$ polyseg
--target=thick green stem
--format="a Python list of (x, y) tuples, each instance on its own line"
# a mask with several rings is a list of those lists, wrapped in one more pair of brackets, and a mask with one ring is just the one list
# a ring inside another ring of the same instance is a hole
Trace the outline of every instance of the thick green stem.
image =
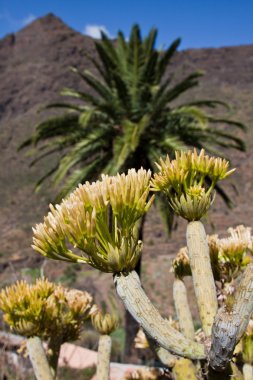
[(112, 343), (111, 338), (109, 335), (101, 335), (99, 339), (98, 354), (98, 359), (96, 376), (97, 380), (109, 380), (110, 376), (110, 363), (111, 347)]
[(234, 349), (237, 342), (236, 338), (240, 322), (239, 317), (237, 313), (229, 312), (224, 307), (219, 310), (217, 314), (213, 325), (212, 336), (212, 341), (211, 348), (209, 354), (209, 363), (212, 368), (216, 371), (225, 371), (229, 364), (233, 355)]
[(214, 279), (211, 266), (208, 243), (207, 242), (205, 230), (203, 224), (199, 221), (194, 221), (187, 224), (187, 244), (193, 281), (200, 317), (202, 324), (203, 330), (207, 336), (210, 336), (214, 319), (218, 308), (218, 304)]
[(181, 331), (185, 337), (190, 338), (188, 339), (194, 340), (195, 336), (194, 326), (192, 317), (187, 297), (187, 293), (186, 288), (184, 283), (181, 279), (177, 278), (175, 278), (173, 286), (173, 295), (175, 307)]
[(233, 307), (233, 311), (239, 314), (240, 318), (240, 324), (239, 329), (237, 335), (237, 343), (241, 339), (248, 325), (250, 319), (253, 312), (253, 265), (249, 264), (244, 271), (243, 276), (237, 289), (234, 296), (235, 300)]
[(164, 349), (164, 348), (157, 346), (157, 348), (155, 349), (157, 356), (161, 362), (161, 363), (170, 368), (172, 368), (175, 364), (177, 360), (177, 357), (169, 352), (169, 351)]
[(178, 360), (177, 360), (172, 370), (175, 380), (197, 380), (199, 379), (196, 368), (192, 361), (188, 359), (183, 358)]
[(246, 363), (246, 364), (243, 365), (243, 372), (244, 380), (253, 380), (253, 367), (251, 365)]
[(171, 327), (166, 319), (162, 318), (158, 311), (147, 297), (141, 285), (140, 280), (136, 272), (132, 271), (127, 274), (115, 274), (114, 277), (115, 286), (118, 294), (127, 309), (143, 328), (160, 346), (181, 356), (197, 359), (204, 359), (206, 356), (204, 346), (201, 344), (184, 337), (180, 332)]
[(37, 380), (53, 380), (54, 378), (52, 373), (48, 362), (46, 356), (42, 343), (41, 339), (38, 337), (32, 337), (27, 340), (27, 347), (29, 356), (34, 370), (35, 376)]
[(50, 338), (48, 345), (48, 360), (51, 370), (53, 372), (55, 379), (57, 375), (58, 362), (60, 353), (60, 352), (62, 341), (57, 336)]
[(178, 357), (174, 355), (167, 350), (160, 346), (151, 338), (147, 337), (149, 345), (149, 346), (154, 353), (155, 351), (155, 353), (162, 364), (163, 364), (167, 367), (172, 368), (175, 364), (175, 363), (178, 359)]
[(230, 306), (231, 310), (225, 306), (219, 310), (214, 322), (212, 334), (212, 343), (209, 356), (210, 360), (210, 366), (217, 371), (221, 371), (225, 370), (232, 358), (235, 346), (241, 338), (247, 327), (251, 316), (253, 312), (253, 265), (249, 264), (245, 270), (243, 276), (234, 296), (235, 300), (232, 306)]

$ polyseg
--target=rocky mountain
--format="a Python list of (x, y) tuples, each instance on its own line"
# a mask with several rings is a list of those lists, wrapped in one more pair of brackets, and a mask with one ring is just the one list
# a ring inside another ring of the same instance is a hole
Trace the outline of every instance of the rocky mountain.
[[(77, 32), (70, 28), (54, 15), (50, 14), (37, 20), (17, 33), (9, 35), (0, 40), (0, 205), (0, 282), (5, 284), (20, 276), (33, 276), (44, 260), (30, 249), (32, 235), (31, 228), (35, 223), (40, 222), (47, 211), (47, 205), (53, 197), (53, 190), (45, 186), (42, 192), (34, 194), (34, 184), (47, 166), (48, 162), (29, 168), (31, 158), (25, 156), (24, 152), (17, 152), (18, 145), (33, 132), (35, 124), (48, 116), (49, 112), (37, 113), (44, 104), (60, 99), (59, 92), (63, 87), (73, 87), (78, 88), (80, 84), (74, 74), (67, 68), (72, 65), (93, 70), (85, 55), (95, 55), (94, 43), (92, 39)], [(212, 98), (228, 101), (232, 106), (231, 115), (247, 124), (249, 128), (246, 137), (248, 153), (228, 152), (238, 170), (234, 178), (237, 188), (237, 194), (233, 191), (231, 185), (227, 185), (228, 190), (233, 197), (235, 206), (231, 211), (218, 199), (208, 220), (208, 232), (224, 233), (228, 227), (243, 223), (247, 225), (253, 226), (253, 89), (253, 45), (213, 49), (195, 49), (178, 52), (170, 67), (170, 73), (174, 73), (174, 81), (178, 80), (194, 70), (204, 70), (207, 74), (201, 79), (199, 87), (186, 95), (189, 99)], [(147, 221), (145, 232), (144, 267), (143, 281), (146, 287), (152, 289), (152, 296), (156, 303), (165, 311), (171, 310), (171, 305), (164, 305), (163, 298), (164, 291), (170, 293), (167, 279), (170, 259), (184, 242), (184, 222), (178, 221), (178, 228), (173, 234), (171, 239), (167, 239), (157, 212), (153, 209)], [(101, 300), (112, 286), (110, 275), (97, 275), (87, 267), (83, 272), (80, 268), (50, 261), (44, 269), (49, 278), (70, 281), (81, 288), (85, 287), (97, 293)], [(164, 275), (160, 272), (162, 267), (168, 270)]]

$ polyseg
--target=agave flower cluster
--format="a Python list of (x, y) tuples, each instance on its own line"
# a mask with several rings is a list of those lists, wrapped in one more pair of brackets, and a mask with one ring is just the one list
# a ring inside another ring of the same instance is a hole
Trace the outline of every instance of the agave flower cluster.
[[(87, 182), (81, 185), (59, 205), (54, 206), (50, 205), (50, 212), (44, 219), (44, 223), (38, 224), (34, 229), (33, 248), (43, 255), (53, 259), (78, 262), (85, 262), (102, 271), (115, 273), (134, 269), (140, 255), (142, 244), (137, 237), (138, 220), (147, 212), (153, 201), (154, 197), (149, 198), (151, 172), (141, 169), (137, 171), (133, 169), (129, 170), (127, 175), (123, 174), (112, 177), (103, 175), (101, 181), (91, 183)], [(80, 254), (76, 252), (75, 248), (82, 250)], [(72, 250), (68, 249), (70, 245), (74, 246)]]
[(19, 334), (29, 337), (34, 336), (38, 336), (46, 340), (52, 338), (59, 339), (62, 343), (70, 340), (74, 340), (78, 338), (81, 328), (85, 319), (89, 318), (92, 306), (92, 298), (89, 293), (73, 289), (68, 289), (50, 282), (45, 279), (38, 279), (35, 284), (29, 284), (24, 281), (20, 281), (0, 291), (0, 308), (4, 313), (4, 319), (10, 326), (13, 331)]
[(137, 333), (134, 339), (135, 347), (135, 348), (142, 349), (146, 349), (150, 347), (148, 340), (145, 334), (145, 333), (142, 328), (140, 328)]
[(114, 315), (107, 313), (103, 314), (100, 310), (96, 309), (92, 314), (91, 319), (93, 327), (102, 335), (109, 335), (118, 328), (118, 318)]
[[(222, 281), (225, 283), (229, 283), (239, 275), (246, 266), (248, 264), (253, 260), (252, 255), (252, 241), (251, 228), (240, 225), (234, 228), (230, 227), (228, 230), (229, 235), (224, 238), (219, 238), (218, 235), (212, 235), (208, 236), (208, 242), (211, 264), (214, 277), (216, 281)], [(184, 247), (180, 249), (175, 258), (172, 265), (175, 275), (180, 278), (191, 274), (190, 266), (187, 247)]]
[(152, 190), (157, 191), (161, 191), (165, 193), (174, 212), (189, 221), (198, 220), (207, 212), (213, 201), (214, 197), (213, 190), (217, 182), (226, 178), (236, 169), (228, 170), (229, 162), (224, 159), (206, 156), (203, 148), (198, 155), (197, 150), (184, 152), (175, 152), (175, 160), (170, 160), (169, 156), (164, 160), (160, 159), (160, 163), (156, 164), (160, 173), (156, 173), (152, 182)]

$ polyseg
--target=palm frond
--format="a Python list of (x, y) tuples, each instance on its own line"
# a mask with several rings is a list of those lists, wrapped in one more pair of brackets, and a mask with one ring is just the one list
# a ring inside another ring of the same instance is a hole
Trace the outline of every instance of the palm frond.
[(40, 112), (49, 109), (55, 109), (59, 108), (68, 109), (71, 111), (83, 112), (84, 108), (84, 106), (77, 105), (73, 104), (65, 103), (52, 103), (43, 107), (39, 110)]
[(55, 204), (61, 202), (62, 198), (63, 198), (69, 194), (73, 189), (74, 188), (88, 180), (94, 179), (94, 173), (99, 173), (101, 169), (101, 157), (98, 157), (88, 164), (81, 168), (75, 169), (68, 177), (57, 196), (55, 200)]
[(67, 96), (79, 99), (85, 102), (86, 103), (94, 105), (99, 107), (101, 103), (100, 99), (85, 92), (82, 92), (78, 91), (68, 88), (63, 88), (62, 92), (61, 90), (61, 95), (66, 96)]
[(191, 88), (196, 86), (198, 83), (198, 78), (203, 75), (199, 71), (188, 76), (182, 81), (171, 89), (167, 89), (163, 95), (155, 98), (153, 104), (153, 119), (157, 118), (160, 113), (164, 110), (168, 103), (174, 100), (183, 93)]
[(110, 102), (112, 97), (112, 94), (109, 87), (103, 82), (90, 72), (88, 71), (84, 71), (83, 73), (79, 72), (76, 70), (81, 78), (94, 90), (105, 100)]
[(223, 123), (229, 125), (235, 126), (244, 131), (247, 131), (247, 126), (243, 123), (236, 120), (232, 120), (224, 118), (213, 117), (209, 115), (208, 118), (210, 122), (215, 123), (219, 123), (219, 124)]
[(219, 100), (212, 100), (214, 99), (208, 100), (208, 99), (206, 100), (200, 100), (187, 103), (184, 103), (183, 107), (184, 106), (193, 106), (202, 107), (215, 108), (219, 105), (224, 107), (228, 110), (232, 109), (231, 108), (231, 106), (227, 103), (223, 101)]
[(157, 81), (160, 82), (171, 59), (172, 58), (181, 42), (181, 39), (179, 38), (172, 43), (166, 51), (167, 52), (162, 53), (157, 68), (157, 72), (156, 77), (157, 75)]
[(96, 153), (100, 154), (106, 146), (108, 141), (104, 137), (100, 130), (99, 133), (93, 133), (84, 138), (73, 147), (69, 152), (69, 153), (62, 158), (54, 178), (54, 181), (57, 185), (64, 178), (70, 169), (79, 163), (83, 162), (85, 165), (87, 161), (94, 159)]
[(43, 182), (47, 179), (51, 177), (53, 173), (57, 170), (58, 166), (58, 164), (55, 165), (55, 166), (48, 171), (41, 177), (40, 178), (36, 183), (35, 188), (35, 192), (38, 192), (40, 189)]

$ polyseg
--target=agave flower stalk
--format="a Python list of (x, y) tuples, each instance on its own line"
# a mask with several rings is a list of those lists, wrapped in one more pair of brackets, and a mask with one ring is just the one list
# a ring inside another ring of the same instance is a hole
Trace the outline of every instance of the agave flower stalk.
[(110, 376), (110, 361), (112, 341), (110, 334), (117, 328), (118, 324), (118, 320), (115, 316), (108, 314), (110, 313), (103, 314), (97, 309), (92, 312), (92, 323), (94, 327), (100, 334), (98, 349), (98, 358), (96, 376), (97, 380), (109, 380)]
[(240, 322), (238, 314), (232, 311), (228, 311), (225, 306), (218, 311), (218, 312), (215, 318), (212, 331), (212, 342), (211, 349), (209, 353), (209, 363), (211, 367), (216, 371), (220, 371), (221, 372), (226, 370), (231, 359), (237, 342), (236, 339)]
[(243, 336), (249, 323), (250, 318), (253, 312), (253, 265), (249, 264), (246, 268), (243, 274), (243, 277), (231, 301), (230, 298), (221, 310), (220, 309), (215, 319), (212, 334), (212, 344), (209, 356), (210, 362), (210, 366), (214, 369), (220, 371), (224, 370), (228, 366), (233, 354), (235, 346)]
[(202, 359), (206, 357), (205, 350), (203, 345), (186, 338), (182, 334), (172, 327), (170, 325), (166, 319), (162, 318), (158, 311), (146, 295), (141, 285), (139, 277), (135, 271), (132, 271), (126, 274), (122, 273), (114, 274), (114, 281), (118, 295), (122, 300), (127, 309), (143, 328), (147, 333), (151, 337), (162, 347), (176, 354), (190, 358), (197, 359)]
[(180, 329), (184, 336), (192, 340), (194, 340), (195, 336), (194, 326), (191, 312), (190, 310), (188, 301), (186, 288), (184, 283), (181, 279), (177, 278), (175, 278), (173, 285), (173, 295), (174, 303), (177, 315), (179, 321)]
[(218, 306), (215, 284), (210, 259), (209, 250), (205, 230), (203, 224), (199, 221), (188, 222), (187, 229), (187, 244), (190, 262), (195, 293), (198, 307), (202, 324), (203, 330), (207, 336), (210, 336), (214, 319), (217, 312)]
[(157, 345), (156, 346), (155, 351), (158, 358), (161, 362), (163, 364), (167, 367), (169, 368), (173, 368), (177, 360), (177, 356), (174, 355), (167, 350)]
[(98, 352), (98, 360), (97, 365), (96, 376), (97, 380), (109, 380), (110, 378), (110, 363), (111, 351), (112, 341), (110, 336), (108, 335), (101, 335), (99, 339)]
[(54, 377), (51, 371), (42, 343), (41, 339), (39, 337), (33, 336), (35, 337), (30, 337), (27, 341), (27, 348), (29, 356), (30, 359), (32, 364), (35, 375), (37, 380), (54, 380)]
[(175, 364), (172, 370), (173, 375), (176, 380), (186, 380), (184, 379), (191, 380), (198, 380), (199, 378), (197, 371), (197, 370), (194, 364), (191, 360), (183, 358), (181, 358), (175, 362)]
[(162, 363), (167, 367), (172, 368), (175, 364), (175, 363), (178, 358), (167, 350), (166, 350), (158, 345), (153, 339), (148, 339), (143, 330), (144, 329), (139, 329), (139, 330), (134, 340), (135, 344), (135, 348), (142, 349), (151, 348), (151, 349), (156, 355), (160, 361)]
[(235, 169), (228, 171), (228, 162), (220, 158), (209, 157), (202, 149), (198, 155), (197, 150), (185, 152), (176, 152), (175, 159), (171, 161), (168, 155), (165, 161), (160, 158), (160, 164), (157, 164), (159, 172), (155, 174), (152, 183), (152, 187), (154, 191), (163, 191), (168, 198), (169, 203), (174, 212), (186, 219), (188, 223), (186, 236), (191, 269), (196, 297), (201, 320), (204, 332), (207, 336), (211, 336), (211, 329), (218, 306), (214, 280), (211, 265), (208, 245), (204, 228), (200, 220), (207, 212), (211, 205), (214, 199), (214, 195), (213, 191), (218, 181), (227, 178)]
[(239, 341), (242, 337), (245, 332), (248, 325), (253, 312), (253, 264), (248, 264), (243, 274), (243, 276), (238, 288), (235, 293), (234, 297), (235, 297), (233, 308), (234, 311), (239, 314), (240, 318), (240, 324), (237, 335), (237, 341)]

